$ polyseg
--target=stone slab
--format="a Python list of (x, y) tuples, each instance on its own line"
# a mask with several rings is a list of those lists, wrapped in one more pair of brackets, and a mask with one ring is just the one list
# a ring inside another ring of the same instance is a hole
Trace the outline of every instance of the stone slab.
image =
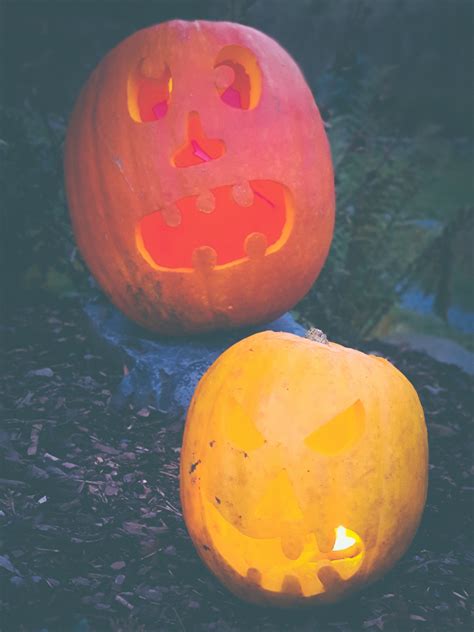
[(175, 419), (185, 414), (195, 389), (199, 380), (212, 363), (229, 347), (238, 341), (254, 333), (267, 330), (282, 331), (304, 336), (306, 331), (289, 312), (271, 323), (251, 328), (182, 338), (158, 336), (140, 327), (128, 319), (103, 297), (88, 301), (84, 306), (84, 310), (94, 335), (120, 363), (127, 367), (128, 373), (124, 376), (111, 401), (112, 406), (120, 409), (131, 403), (136, 409), (151, 405), (164, 415)]

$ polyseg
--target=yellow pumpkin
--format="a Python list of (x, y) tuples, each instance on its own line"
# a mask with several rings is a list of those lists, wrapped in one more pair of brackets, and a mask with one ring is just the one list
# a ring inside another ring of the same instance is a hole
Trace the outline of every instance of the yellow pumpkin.
[(210, 368), (199, 383), (188, 413), (181, 456), (181, 499), (185, 521), (194, 544), (203, 561), (232, 592), (248, 601), (286, 606), (317, 602), (334, 602), (381, 576), (403, 555), (412, 540), (420, 520), (426, 498), (428, 447), (423, 411), (416, 392), (408, 380), (387, 360), (319, 339), (311, 340), (285, 333), (263, 332), (246, 338), (228, 349)]

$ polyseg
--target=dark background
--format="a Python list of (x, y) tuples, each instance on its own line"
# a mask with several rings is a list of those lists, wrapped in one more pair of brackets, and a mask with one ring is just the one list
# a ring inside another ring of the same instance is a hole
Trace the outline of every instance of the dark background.
[[(20, 0), (1, 4), (0, 187), (2, 208), (0, 282), (3, 325), (0, 414), (5, 418), (0, 429), (0, 627), (8, 631), (141, 632), (147, 630), (215, 632), (355, 632), (361, 630), (392, 632), (461, 632), (473, 629), (468, 604), (474, 557), (472, 549), (472, 379), (458, 368), (405, 348), (395, 336), (431, 339), (432, 350), (450, 347), (472, 367), (474, 297), (472, 292), (473, 252), (473, 4), (465, 0), (255, 0), (195, 2), (125, 1), (27, 2)], [(127, 367), (111, 362), (85, 325), (81, 302), (92, 294), (90, 279), (73, 242), (63, 190), (62, 151), (68, 116), (84, 81), (104, 54), (132, 31), (173, 17), (235, 20), (253, 26), (276, 38), (300, 63), (321, 110), (331, 145), (336, 174), (337, 202), (336, 230), (328, 262), (311, 292), (294, 310), (303, 323), (322, 327), (331, 338), (389, 358), (415, 386), (425, 411), (430, 444), (429, 495), (420, 528), (410, 549), (387, 576), (352, 599), (331, 609), (285, 612), (254, 608), (233, 598), (202, 565), (187, 534), (179, 508), (179, 458), (183, 418), (167, 419), (153, 405), (113, 407), (113, 400)]]
[[(108, 50), (134, 31), (172, 18), (191, 19), (236, 20), (262, 30), (279, 41), (296, 59), (313, 89), (321, 93), (320, 76), (329, 69), (353, 69), (359, 57), (366, 56), (366, 64), (376, 66), (395, 65), (397, 70), (391, 80), (390, 109), (406, 135), (412, 133), (422, 124), (431, 123), (439, 125), (444, 133), (451, 136), (464, 136), (472, 132), (473, 91), (472, 70), (472, 4), (466, 0), (384, 0), (377, 3), (358, 0), (298, 0), (293, 3), (282, 0), (187, 1), (183, 0), (105, 0), (101, 2), (57, 0), (20, 0), (3, 3), (3, 57), (6, 81), (4, 97), (7, 105), (22, 108), (28, 99), (48, 113), (64, 116), (70, 111), (79, 88), (94, 67)], [(330, 105), (324, 92), (316, 95), (322, 107)]]

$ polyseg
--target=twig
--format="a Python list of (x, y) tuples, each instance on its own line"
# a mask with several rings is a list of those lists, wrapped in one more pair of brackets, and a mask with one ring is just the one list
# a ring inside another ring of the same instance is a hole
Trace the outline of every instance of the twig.
[(25, 482), (21, 481), (2, 478), (0, 478), (0, 486), (9, 487), (25, 487), (27, 484)]
[(34, 423), (32, 427), (30, 438), (31, 442), (27, 450), (27, 455), (32, 456), (36, 455), (38, 447), (39, 441), (39, 436), (42, 429), (43, 425), (38, 423)]
[(183, 632), (186, 632), (185, 626), (184, 625), (175, 607), (172, 608), (177, 618), (181, 628)]

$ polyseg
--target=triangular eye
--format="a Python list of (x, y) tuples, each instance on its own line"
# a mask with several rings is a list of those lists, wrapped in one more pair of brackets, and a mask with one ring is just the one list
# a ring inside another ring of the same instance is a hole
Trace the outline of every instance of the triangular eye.
[(326, 455), (331, 455), (339, 453), (348, 449), (360, 438), (364, 431), (365, 425), (365, 410), (360, 398), (350, 406), (325, 423), (312, 433), (305, 440), (305, 445), (311, 449)]
[(240, 403), (234, 398), (232, 398), (232, 404), (229, 408), (232, 412), (225, 421), (224, 431), (227, 439), (238, 448), (247, 452), (263, 446), (265, 439), (256, 427), (251, 417)]
[(161, 119), (166, 115), (170, 102), (173, 85), (171, 73), (167, 65), (159, 77), (151, 77), (146, 75), (142, 72), (143, 60), (138, 66), (130, 75), (128, 85), (128, 104), (131, 118), (137, 122), (148, 122)]

